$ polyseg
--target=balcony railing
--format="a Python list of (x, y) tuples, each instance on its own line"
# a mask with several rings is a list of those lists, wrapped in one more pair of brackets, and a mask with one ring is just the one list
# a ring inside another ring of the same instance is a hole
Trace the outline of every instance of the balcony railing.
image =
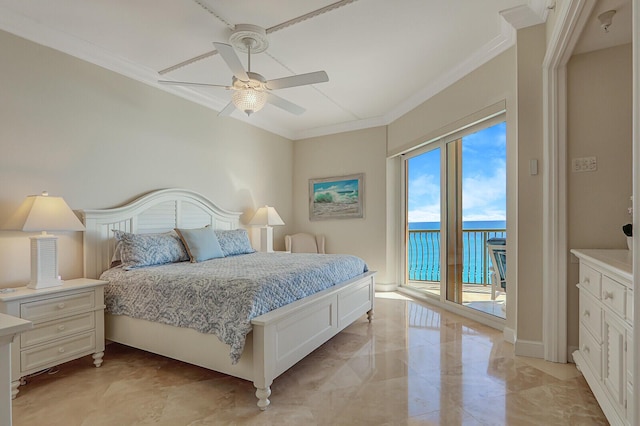
[[(439, 230), (409, 230), (408, 251), (408, 272), (410, 281), (427, 281), (440, 282), (440, 234)], [(483, 285), (490, 284), (490, 276), (489, 271), (490, 261), (486, 243), (488, 239), (496, 237), (506, 238), (506, 229), (484, 229), (482, 230), (463, 230), (463, 264), (462, 279), (464, 284), (479, 284)]]

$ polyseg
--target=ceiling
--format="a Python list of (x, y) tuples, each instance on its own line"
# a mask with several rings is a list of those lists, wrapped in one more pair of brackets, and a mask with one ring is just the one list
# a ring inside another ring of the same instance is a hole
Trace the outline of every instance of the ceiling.
[[(230, 85), (232, 74), (220, 55), (215, 54), (168, 72), (159, 72), (213, 50), (213, 41), (228, 43), (234, 24), (252, 24), (267, 28), (269, 45), (267, 51), (251, 56), (251, 70), (264, 76), (267, 80), (325, 69), (330, 79), (327, 83), (276, 90), (277, 95), (307, 109), (302, 115), (294, 115), (271, 105), (249, 117), (237, 110), (228, 119), (239, 119), (291, 139), (297, 139), (387, 124), (412, 109), (450, 84), (513, 45), (516, 36), (513, 29), (544, 22), (551, 0), (449, 0), (445, 1), (405, 0), (394, 1), (384, 0), (282, 0), (274, 1), (252, 0), (0, 0), (0, 29), (62, 51), (219, 111), (229, 103), (231, 93), (223, 88), (178, 87), (158, 84), (159, 79)], [(244, 66), (248, 68), (246, 54), (237, 52)], [(272, 28), (292, 20), (291, 24), (282, 28)]]

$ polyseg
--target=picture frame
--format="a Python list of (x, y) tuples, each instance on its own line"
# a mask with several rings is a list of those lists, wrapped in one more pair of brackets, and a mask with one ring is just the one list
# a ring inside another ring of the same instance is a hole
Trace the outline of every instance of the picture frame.
[(364, 173), (334, 177), (309, 179), (309, 219), (312, 221), (335, 219), (345, 219), (364, 218)]

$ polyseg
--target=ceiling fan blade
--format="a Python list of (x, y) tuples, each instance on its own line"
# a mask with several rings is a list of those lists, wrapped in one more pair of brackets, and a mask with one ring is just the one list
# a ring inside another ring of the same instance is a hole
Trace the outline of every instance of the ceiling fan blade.
[(178, 81), (162, 80), (158, 80), (158, 84), (171, 85), (189, 86), (204, 87), (219, 87), (227, 89), (231, 88), (230, 87), (226, 85), (221, 85), (204, 83), (190, 82)]
[(278, 89), (293, 87), (312, 84), (321, 83), (329, 81), (328, 75), (324, 70), (315, 72), (291, 76), (268, 81), (266, 85), (268, 88), (273, 90)]
[(297, 105), (278, 96), (272, 93), (268, 92), (267, 95), (267, 101), (273, 105), (291, 113), (297, 115), (304, 113), (306, 109)]
[(218, 114), (218, 116), (229, 116), (235, 109), (235, 105), (231, 102), (229, 102)]
[(207, 58), (216, 54), (218, 52), (215, 50), (210, 51), (195, 57), (182, 62), (164, 69), (158, 72), (161, 75), (163, 75), (176, 70), (183, 67), (191, 64), (203, 59)]
[(249, 80), (249, 76), (248, 76), (233, 47), (230, 45), (224, 43), (214, 42), (216, 49), (232, 72), (236, 78), (240, 80), (245, 82)]

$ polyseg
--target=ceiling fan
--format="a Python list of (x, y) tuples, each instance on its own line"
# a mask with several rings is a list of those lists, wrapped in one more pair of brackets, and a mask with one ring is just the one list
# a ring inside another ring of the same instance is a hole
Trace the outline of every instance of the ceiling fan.
[[(319, 71), (280, 78), (272, 80), (266, 80), (262, 75), (251, 71), (251, 54), (264, 52), (269, 47), (265, 29), (258, 26), (246, 24), (238, 24), (232, 33), (229, 40), (231, 44), (216, 42), (212, 43), (233, 74), (231, 86), (204, 83), (162, 80), (157, 81), (162, 84), (207, 87), (223, 87), (232, 91), (231, 102), (219, 112), (219, 116), (230, 115), (235, 107), (249, 115), (260, 110), (267, 102), (291, 113), (298, 115), (303, 113), (305, 109), (272, 93), (273, 90), (326, 82), (330, 79), (325, 71)], [(248, 53), (248, 68), (246, 71), (234, 49)]]

